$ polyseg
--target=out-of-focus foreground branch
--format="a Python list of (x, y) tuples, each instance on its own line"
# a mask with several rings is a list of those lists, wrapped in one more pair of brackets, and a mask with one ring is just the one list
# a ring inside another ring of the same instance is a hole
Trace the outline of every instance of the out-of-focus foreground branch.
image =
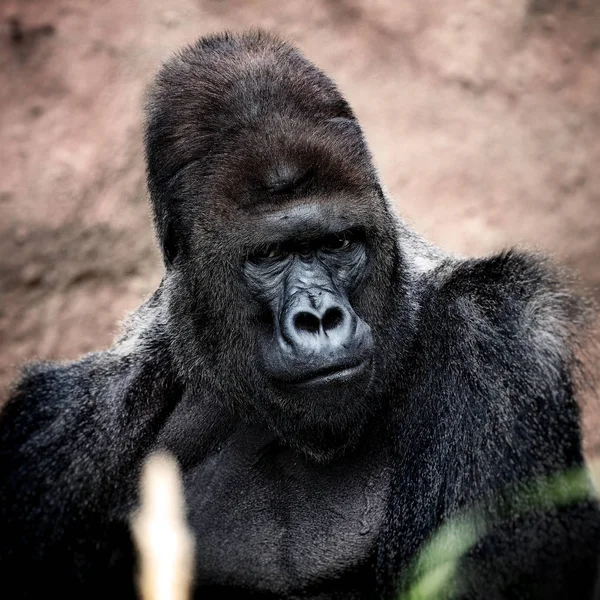
[(185, 503), (180, 474), (176, 461), (171, 455), (162, 453), (150, 455), (142, 472), (140, 493), (141, 507), (132, 519), (132, 529), (139, 556), (138, 586), (142, 600), (189, 600), (193, 576), (194, 548), (193, 538), (187, 527), (185, 519)]

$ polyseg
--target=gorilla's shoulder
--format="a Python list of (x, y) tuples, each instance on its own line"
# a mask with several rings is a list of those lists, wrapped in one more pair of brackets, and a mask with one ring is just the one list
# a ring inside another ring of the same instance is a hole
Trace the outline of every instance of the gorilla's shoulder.
[(165, 307), (161, 287), (154, 294), (128, 317), (120, 337), (107, 349), (90, 353), (76, 360), (61, 362), (39, 362), (26, 365), (13, 388), (6, 405), (0, 413), (0, 420), (13, 409), (22, 413), (23, 406), (36, 413), (38, 418), (45, 416), (49, 417), (66, 407), (85, 407), (95, 403), (117, 401), (133, 394), (140, 396), (156, 392), (160, 388), (173, 385), (172, 363), (162, 325)]
[(61, 363), (53, 362), (34, 363), (25, 367), (6, 404), (0, 411), (0, 457), (4, 448), (11, 448), (39, 433), (37, 444), (43, 439), (49, 444), (57, 438), (56, 431), (71, 431), (74, 436), (84, 435), (83, 431), (94, 427), (103, 431), (116, 419), (128, 414), (132, 420), (151, 398), (160, 406), (169, 406), (180, 394), (180, 389), (171, 369), (169, 361), (161, 354), (153, 354), (147, 345), (137, 345), (124, 351), (121, 343), (107, 350), (91, 353), (75, 361)]
[[(567, 358), (590, 313), (589, 304), (573, 291), (569, 276), (546, 259), (537, 255), (513, 250), (509, 250), (492, 256), (446, 263), (433, 272), (421, 305), (421, 323), (426, 330), (435, 329), (441, 337), (469, 340), (486, 346), (488, 353), (499, 352), (515, 349), (541, 351), (548, 357)], [(462, 344), (463, 350), (470, 348)]]
[(586, 303), (571, 290), (570, 277), (542, 256), (509, 250), (489, 257), (469, 259), (443, 265), (433, 274), (428, 295), (438, 309), (445, 307), (450, 311), (472, 315), (474, 310), (496, 324), (504, 325), (506, 318), (542, 311), (552, 311), (567, 318), (576, 318), (586, 312)]
[(0, 413), (0, 422), (14, 410), (18, 410), (23, 415), (29, 415), (31, 419), (39, 421), (45, 417), (50, 419), (65, 406), (74, 402), (85, 403), (90, 402), (113, 383), (124, 378), (131, 368), (123, 358), (114, 356), (109, 350), (89, 354), (75, 361), (61, 362), (42, 362), (30, 363), (23, 368), (19, 378), (13, 387), (6, 405)]

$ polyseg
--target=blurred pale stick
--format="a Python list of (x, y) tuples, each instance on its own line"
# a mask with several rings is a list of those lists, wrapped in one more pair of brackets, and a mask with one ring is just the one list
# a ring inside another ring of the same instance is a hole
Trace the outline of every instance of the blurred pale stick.
[(185, 504), (179, 470), (175, 460), (170, 454), (151, 454), (144, 466), (141, 478), (141, 487), (140, 491), (141, 507), (132, 519), (132, 529), (139, 556), (139, 573), (138, 584), (142, 600), (189, 600), (193, 575), (194, 543), (185, 521)]

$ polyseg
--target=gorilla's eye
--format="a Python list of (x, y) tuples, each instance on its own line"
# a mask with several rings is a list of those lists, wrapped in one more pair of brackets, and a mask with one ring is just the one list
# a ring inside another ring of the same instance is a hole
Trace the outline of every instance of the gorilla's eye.
[(267, 260), (279, 260), (285, 257), (286, 253), (285, 249), (278, 245), (272, 245), (254, 252), (250, 257), (250, 261), (257, 263)]
[(266, 250), (263, 256), (268, 259), (274, 259), (282, 257), (284, 254), (283, 250), (280, 247), (276, 246), (272, 246)]
[(340, 234), (333, 234), (325, 238), (323, 242), (323, 246), (326, 250), (335, 251), (340, 251), (349, 249), (354, 242), (354, 237), (352, 232), (344, 232)]

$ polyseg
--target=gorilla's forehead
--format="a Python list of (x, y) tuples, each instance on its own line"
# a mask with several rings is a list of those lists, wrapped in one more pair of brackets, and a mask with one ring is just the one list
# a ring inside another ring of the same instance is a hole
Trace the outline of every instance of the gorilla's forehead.
[(338, 190), (373, 189), (378, 183), (364, 140), (356, 123), (347, 119), (339, 120), (292, 120), (277, 113), (266, 115), (261, 122), (229, 129), (222, 138), (213, 140), (212, 153), (199, 157), (198, 161), (206, 165), (211, 185), (238, 204), (245, 206), (303, 195), (307, 196), (316, 191), (327, 195)]
[(307, 201), (288, 203), (282, 205), (263, 207), (248, 214), (253, 229), (262, 239), (266, 239), (276, 242), (301, 237), (305, 238), (316, 238), (362, 226), (368, 222), (367, 214), (372, 213), (373, 206), (369, 199), (364, 199), (365, 207), (360, 206), (361, 199), (347, 199), (339, 198), (337, 202)]
[(296, 229), (299, 225), (321, 231), (330, 227), (336, 228), (343, 228), (349, 226), (351, 222), (347, 214), (342, 213), (336, 206), (329, 204), (329, 205), (317, 202), (304, 202), (299, 204), (295, 204), (281, 208), (264, 211), (261, 217), (266, 227), (275, 229), (281, 231), (287, 228)]

